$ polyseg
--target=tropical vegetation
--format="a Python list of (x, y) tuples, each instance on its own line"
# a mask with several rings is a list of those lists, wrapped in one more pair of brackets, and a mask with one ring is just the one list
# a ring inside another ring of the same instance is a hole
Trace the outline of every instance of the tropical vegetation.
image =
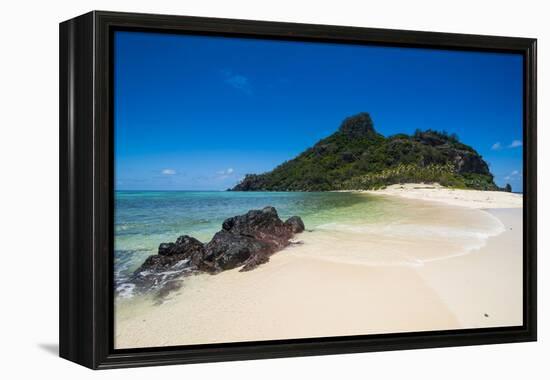
[(369, 113), (361, 113), (345, 119), (335, 133), (321, 140), (294, 158), (281, 164), (272, 171), (261, 174), (249, 174), (231, 190), (238, 191), (313, 191), (374, 189), (397, 183), (414, 182), (436, 182), (449, 187), (485, 190), (500, 190), (494, 181), (488, 165), (473, 148), (460, 142), (457, 135), (433, 130), (417, 130), (413, 135), (401, 134), (385, 137), (376, 131)]

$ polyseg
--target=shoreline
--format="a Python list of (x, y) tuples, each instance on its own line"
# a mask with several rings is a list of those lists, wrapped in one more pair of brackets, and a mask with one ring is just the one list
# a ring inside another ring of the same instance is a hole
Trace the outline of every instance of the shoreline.
[(437, 202), (441, 202), (449, 205), (479, 209), (519, 208), (523, 207), (523, 195), (521, 194), (498, 191), (488, 191), (468, 189), (457, 189), (444, 187), (438, 184), (424, 183), (407, 183), (390, 185), (383, 189), (373, 190), (343, 190), (337, 192), (346, 192), (377, 195), (397, 196), (403, 198)]
[[(489, 194), (482, 192), (485, 198), (469, 199), (476, 193), (461, 194), (472, 190), (453, 190), (449, 198), (449, 190), (421, 184), (409, 188), (411, 196), (404, 196), (404, 188), (362, 192), (369, 196), (387, 196), (393, 206), (409, 218), (390, 224), (327, 225), (297, 236), (304, 244), (290, 247), (272, 256), (269, 262), (249, 272), (238, 272), (238, 268), (214, 276), (203, 274), (186, 278), (183, 288), (159, 305), (146, 298), (117, 302), (115, 318), (115, 346), (121, 348), (352, 335), (522, 325), (522, 271), (521, 238), (522, 234), (521, 203), (514, 199), (504, 202), (498, 193), (496, 199), (485, 199)], [(462, 204), (468, 200), (472, 204), (468, 208)], [(438, 199), (433, 195), (439, 191), (442, 195)], [(488, 205), (516, 207), (484, 207)]]

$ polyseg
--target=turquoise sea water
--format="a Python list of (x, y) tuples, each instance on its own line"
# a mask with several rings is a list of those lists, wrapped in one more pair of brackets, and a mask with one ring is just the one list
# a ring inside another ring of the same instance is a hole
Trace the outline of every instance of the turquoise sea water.
[(358, 220), (376, 222), (387, 208), (384, 200), (377, 197), (368, 197), (363, 194), (323, 192), (315, 193), (307, 192), (206, 192), (184, 191), (117, 191), (115, 195), (115, 279), (118, 281), (125, 278), (139, 266), (149, 255), (156, 254), (160, 243), (175, 241), (178, 236), (186, 234), (205, 242), (209, 241), (215, 233), (221, 229), (222, 222), (229, 217), (245, 213), (249, 210), (271, 206), (275, 207), (283, 220), (296, 214), (303, 219), (307, 229), (311, 230), (334, 223), (352, 223)]

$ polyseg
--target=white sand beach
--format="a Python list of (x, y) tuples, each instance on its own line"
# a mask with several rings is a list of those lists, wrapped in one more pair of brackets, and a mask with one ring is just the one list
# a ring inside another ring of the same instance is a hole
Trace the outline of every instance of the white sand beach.
[(115, 348), (125, 348), (197, 344), (416, 331), (522, 325), (522, 195), (508, 193), (447, 189), (436, 185), (408, 184), (392, 186), (384, 190), (366, 192), (365, 197), (385, 197), (392, 206), (401, 211), (404, 217), (386, 224), (365, 222), (351, 225), (329, 225), (296, 236), (301, 242), (273, 255), (269, 262), (249, 272), (240, 272), (236, 269), (213, 275), (202, 274), (186, 278), (183, 287), (158, 306), (146, 298), (117, 301), (115, 317)]
[(365, 191), (365, 193), (384, 195), (399, 196), (404, 198), (440, 202), (450, 205), (472, 208), (482, 209), (497, 208), (518, 208), (522, 207), (523, 201), (523, 196), (518, 194), (496, 191), (464, 190), (448, 188), (443, 187), (438, 184), (424, 184), (397, 184), (389, 186), (384, 189), (371, 191)]

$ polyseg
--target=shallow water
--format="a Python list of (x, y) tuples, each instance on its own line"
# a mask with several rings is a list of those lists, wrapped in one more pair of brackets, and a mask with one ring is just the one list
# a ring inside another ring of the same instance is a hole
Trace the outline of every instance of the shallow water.
[(504, 232), (504, 227), (500, 220), (483, 210), (458, 207), (424, 201), (403, 199), (395, 197), (388, 197), (383, 205), (384, 215), (388, 216), (373, 221), (367, 218), (344, 222), (335, 221), (320, 225), (309, 234), (303, 234), (303, 244), (289, 249), (290, 254), (342, 263), (379, 266), (384, 265), (397, 265), (420, 266), (428, 262), (472, 253), (484, 246), (489, 238)]
[(159, 244), (163, 242), (175, 241), (178, 236), (188, 234), (206, 243), (218, 231), (226, 218), (268, 206), (274, 206), (283, 220), (295, 214), (303, 218), (307, 232), (297, 236), (304, 244), (286, 249), (289, 254), (307, 256), (344, 263), (372, 265), (421, 265), (425, 262), (468, 253), (483, 246), (487, 238), (503, 231), (503, 227), (499, 220), (483, 211), (401, 199), (396, 197), (387, 197), (353, 193), (326, 192), (320, 193), (292, 192), (148, 192), (122, 191), (115, 194), (115, 285), (120, 295), (127, 296), (132, 295), (132, 285), (126, 282), (129, 276), (149, 255), (156, 254)]
[(387, 207), (391, 202), (378, 197), (370, 197), (360, 194), (328, 192), (317, 193), (311, 192), (238, 192), (138, 191), (117, 191), (115, 197), (115, 280), (120, 284), (150, 255), (156, 254), (160, 243), (174, 241), (178, 236), (186, 234), (205, 242), (209, 241), (215, 233), (221, 229), (222, 222), (227, 218), (245, 213), (251, 209), (258, 209), (268, 206), (274, 206), (283, 220), (294, 215), (301, 216), (308, 230), (314, 230), (320, 227), (325, 228), (331, 223), (337, 223), (343, 225), (367, 221), (371, 222), (399, 220), (398, 214), (391, 216)]

